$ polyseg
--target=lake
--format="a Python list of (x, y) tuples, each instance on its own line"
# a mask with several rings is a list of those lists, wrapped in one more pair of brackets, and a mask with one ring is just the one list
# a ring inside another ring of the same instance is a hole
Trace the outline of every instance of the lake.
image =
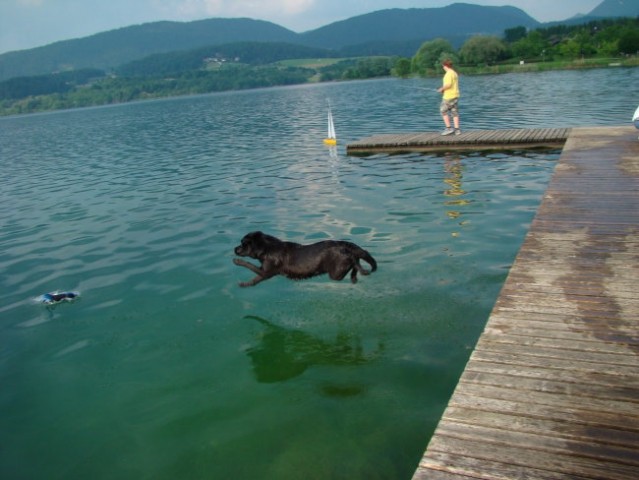
[[(386, 79), (236, 92), (0, 119), (0, 156), (4, 173), (0, 180), (0, 333), (2, 341), (0, 352), (0, 477), (15, 479), (387, 479), (410, 478), (480, 334), (536, 210), (560, 152), (555, 151), (347, 157), (346, 143), (377, 133), (440, 130), (438, 79)], [(638, 102), (639, 69), (617, 69), (462, 77), (462, 129), (628, 125)], [(307, 243), (325, 239), (348, 239), (369, 250), (379, 263), (378, 271), (354, 284), (321, 277), (297, 282), (278, 277), (248, 289), (237, 286), (253, 273), (232, 263), (234, 248), (244, 234), (259, 229), (287, 240)], [(80, 300), (48, 309), (34, 299), (55, 290), (79, 290)], [(332, 105), (339, 147), (325, 147), (327, 100)]]

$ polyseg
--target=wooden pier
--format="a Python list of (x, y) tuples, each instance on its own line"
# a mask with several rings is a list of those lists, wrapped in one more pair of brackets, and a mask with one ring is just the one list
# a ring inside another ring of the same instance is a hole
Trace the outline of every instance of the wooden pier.
[(637, 129), (625, 127), (572, 128), (540, 207), (481, 336), (441, 420), (414, 475), (413, 480), (526, 479), (577, 479), (632, 480), (639, 478), (639, 144)]
[(431, 152), (469, 150), (475, 151), (488, 150), (511, 150), (541, 148), (561, 148), (570, 134), (570, 128), (542, 128), (537, 129), (481, 130), (466, 131), (459, 135), (443, 136), (439, 133), (426, 132), (422, 133), (386, 134), (369, 137), (347, 145), (346, 152), (350, 155), (366, 155), (383, 153)]

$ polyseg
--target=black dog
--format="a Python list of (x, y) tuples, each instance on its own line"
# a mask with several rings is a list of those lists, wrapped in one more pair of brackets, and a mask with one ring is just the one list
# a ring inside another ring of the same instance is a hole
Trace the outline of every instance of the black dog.
[[(234, 264), (245, 267), (258, 275), (250, 281), (240, 283), (241, 287), (253, 286), (262, 281), (277, 275), (282, 275), (292, 279), (300, 280), (327, 273), (334, 280), (342, 280), (350, 270), (352, 283), (357, 283), (357, 272), (367, 275), (376, 270), (377, 266), (376, 262), (368, 252), (353, 243), (342, 241), (322, 241), (309, 245), (303, 245), (296, 243), (283, 241), (269, 235), (256, 231), (248, 234), (241, 239), (241, 244), (234, 249), (235, 255), (254, 258), (261, 262), (260, 268), (241, 259), (234, 259)], [(359, 262), (361, 258), (373, 267), (370, 271), (363, 268)]]

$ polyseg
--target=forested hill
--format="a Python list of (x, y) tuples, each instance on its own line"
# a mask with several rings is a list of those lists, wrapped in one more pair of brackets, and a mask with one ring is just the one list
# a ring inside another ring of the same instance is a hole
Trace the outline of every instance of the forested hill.
[(265, 65), (288, 59), (313, 58), (327, 58), (332, 53), (328, 50), (280, 42), (238, 42), (229, 44), (206, 47), (183, 51), (156, 54), (121, 65), (115, 69), (115, 74), (130, 77), (161, 76), (179, 74), (189, 71), (201, 70), (203, 65), (209, 65), (209, 70), (217, 65), (218, 67), (225, 63), (238, 63), (254, 66)]
[(457, 3), (445, 7), (437, 8), (390, 9), (378, 11), (337, 22), (301, 35), (304, 43), (320, 47), (337, 49), (352, 45), (383, 41), (396, 42), (418, 39), (423, 41), (441, 37), (460, 44), (470, 36), (484, 34), (501, 36), (506, 29), (519, 26), (530, 28), (538, 27), (540, 23), (518, 8), (508, 6), (494, 7)]
[(593, 17), (635, 17), (639, 16), (639, 0), (605, 0), (588, 14)]
[(385, 10), (355, 17), (308, 32), (299, 34), (269, 22), (247, 19), (211, 19), (184, 23), (176, 22), (157, 22), (114, 30), (79, 39), (64, 41), (33, 49), (0, 54), (0, 80), (21, 76), (30, 76), (75, 69), (92, 68), (110, 70), (121, 65), (153, 54), (240, 42), (280, 42), (329, 49), (348, 47), (351, 54), (358, 50), (352, 46), (365, 44), (363, 54), (406, 54), (406, 44), (413, 51), (421, 42), (442, 36), (459, 45), (470, 36), (482, 33), (500, 35), (507, 29), (518, 26), (537, 27), (538, 22), (521, 10), (513, 7), (487, 7), (465, 4), (455, 4), (444, 8), (402, 9)]
[(113, 30), (78, 39), (63, 41), (32, 49), (7, 53), (0, 55), (0, 80), (21, 76), (31, 76), (75, 69), (94, 68), (105, 70), (154, 54), (185, 50), (211, 45), (249, 41), (298, 43), (298, 34), (275, 24), (269, 22), (244, 18), (228, 19), (215, 18), (184, 23), (180, 22), (156, 22)]
[[(265, 42), (304, 46), (335, 51), (336, 56), (394, 55), (409, 56), (424, 42), (439, 37), (445, 38), (457, 47), (469, 38), (480, 34), (501, 36), (505, 30), (517, 27), (532, 29), (544, 26), (520, 9), (508, 6), (494, 7), (457, 3), (446, 7), (432, 8), (382, 10), (336, 22), (306, 33), (297, 33), (270, 22), (245, 18), (222, 19), (218, 18), (189, 22), (157, 22), (127, 27), (73, 40), (62, 41), (33, 49), (0, 54), (0, 81), (10, 78), (49, 74), (56, 72), (86, 69), (96, 69), (111, 71), (122, 65), (153, 55), (242, 42)], [(581, 24), (601, 17), (639, 17), (639, 0), (604, 0), (586, 16), (564, 21), (570, 24)]]

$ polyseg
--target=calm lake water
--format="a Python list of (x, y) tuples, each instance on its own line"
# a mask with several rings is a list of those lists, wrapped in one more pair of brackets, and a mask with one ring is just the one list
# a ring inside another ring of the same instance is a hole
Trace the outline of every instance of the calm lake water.
[[(8, 479), (403, 479), (410, 478), (488, 316), (552, 173), (559, 152), (346, 157), (345, 143), (373, 134), (441, 129), (435, 80), (390, 79), (230, 93), (0, 119), (0, 292), (0, 477)], [(638, 102), (639, 68), (462, 78), (462, 125), (464, 129), (628, 124)], [(321, 277), (296, 283), (279, 277), (248, 289), (237, 286), (253, 274), (232, 264), (233, 249), (245, 233), (260, 229), (291, 241), (308, 242), (331, 238), (352, 240), (372, 252), (380, 269), (355, 285)], [(33, 299), (54, 290), (79, 290), (82, 299), (49, 311)], [(324, 146), (327, 98), (331, 100), (339, 141), (336, 150)]]

